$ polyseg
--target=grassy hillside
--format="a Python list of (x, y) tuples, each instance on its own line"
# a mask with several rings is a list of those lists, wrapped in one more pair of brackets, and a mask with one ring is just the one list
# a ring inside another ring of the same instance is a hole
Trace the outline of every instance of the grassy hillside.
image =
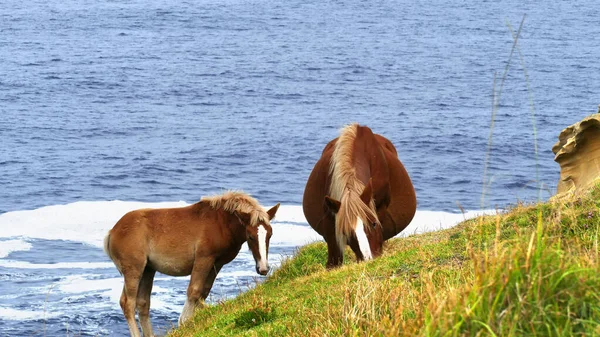
[(600, 188), (596, 188), (588, 195), (558, 202), (526, 206), (519, 205), (500, 215), (483, 217), (464, 222), (451, 229), (393, 240), (386, 243), (384, 256), (368, 263), (356, 263), (348, 250), (344, 267), (331, 271), (325, 270), (326, 246), (320, 243), (305, 246), (262, 284), (235, 299), (198, 311), (195, 317), (182, 327), (171, 332), (168, 336), (600, 336), (600, 257), (598, 243), (600, 227)]

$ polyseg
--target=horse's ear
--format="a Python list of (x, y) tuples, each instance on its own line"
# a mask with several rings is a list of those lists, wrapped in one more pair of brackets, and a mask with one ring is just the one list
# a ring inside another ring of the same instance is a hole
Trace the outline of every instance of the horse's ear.
[(274, 218), (277, 211), (280, 205), (280, 203), (277, 203), (277, 204), (267, 211), (268, 217), (269, 215), (269, 220), (272, 220)]
[(332, 198), (328, 196), (325, 196), (325, 204), (328, 209), (334, 213), (336, 213), (339, 211), (341, 203), (339, 201)]
[(248, 226), (250, 223), (251, 218), (250, 214), (237, 211), (234, 211), (234, 213), (242, 223), (244, 226)]
[(365, 187), (361, 195), (361, 200), (367, 205), (369, 205), (373, 196), (372, 178), (370, 178), (368, 183)]

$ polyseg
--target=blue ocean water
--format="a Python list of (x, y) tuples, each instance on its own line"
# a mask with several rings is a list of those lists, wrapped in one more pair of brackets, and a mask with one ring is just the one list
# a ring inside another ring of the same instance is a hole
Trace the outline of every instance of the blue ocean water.
[[(64, 1), (3, 1), (0, 5), (0, 215), (13, 216), (18, 211), (77, 202), (122, 200), (146, 202), (195, 202), (203, 195), (219, 193), (226, 189), (243, 189), (265, 204), (300, 205), (305, 181), (324, 146), (346, 122), (364, 123), (393, 142), (415, 185), (420, 210), (454, 212), (463, 209), (502, 208), (511, 203), (537, 200), (536, 178), (538, 169), (542, 200), (554, 193), (559, 174), (551, 149), (561, 129), (596, 111), (600, 100), (600, 7), (593, 0), (541, 3), (530, 1), (315, 1), (209, 0), (172, 2), (162, 0)], [(118, 276), (98, 247), (77, 241), (27, 236), (22, 228), (3, 228), (0, 244), (18, 246), (0, 260), (0, 335), (65, 335), (66, 331), (82, 335), (117, 335), (127, 333), (118, 307), (109, 312), (89, 302), (105, 299), (103, 293), (82, 294), (68, 291), (76, 279), (91, 287)], [(525, 14), (525, 23), (504, 85), (489, 155), (489, 187), (485, 202), (481, 204), (483, 174), (491, 122), (493, 82), (505, 69), (513, 42), (507, 23), (516, 31)], [(165, 309), (155, 321), (167, 328), (176, 321), (165, 295)], [(185, 293), (185, 281), (157, 280), (169, 292), (176, 282), (179, 297)], [(26, 312), (41, 312), (45, 301), (57, 314), (44, 320)], [(78, 252), (77, 245), (86, 248), (83, 255), (61, 257), (62, 252)], [(532, 119), (535, 123), (539, 160), (535, 160)], [(90, 237), (93, 224), (92, 218), (79, 229)], [(527, 82), (518, 52), (522, 55), (531, 90), (527, 90)], [(286, 245), (278, 254), (293, 253), (293, 245)], [(85, 267), (68, 263), (108, 263)], [(76, 313), (60, 312), (64, 308), (77, 307)], [(57, 262), (66, 263), (65, 268), (50, 268)], [(46, 287), (56, 283), (57, 295)], [(531, 116), (530, 103), (535, 107), (535, 119)], [(29, 287), (24, 296), (19, 287)], [(47, 255), (60, 257), (49, 261)]]

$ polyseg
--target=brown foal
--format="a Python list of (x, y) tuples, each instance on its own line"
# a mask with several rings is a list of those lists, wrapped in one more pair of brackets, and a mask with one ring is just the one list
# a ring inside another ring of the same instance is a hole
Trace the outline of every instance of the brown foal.
[(135, 320), (136, 308), (138, 313), (143, 336), (154, 336), (149, 317), (150, 298), (155, 271), (172, 276), (181, 276), (192, 275), (187, 291), (187, 299), (179, 320), (180, 325), (191, 317), (196, 308), (204, 306), (204, 302), (220, 269), (236, 257), (243, 243), (247, 242), (255, 260), (257, 273), (265, 276), (268, 272), (268, 250), (272, 229), (270, 223), (278, 209), (279, 203), (266, 212), (255, 199), (242, 192), (231, 191), (218, 196), (204, 197), (198, 202), (187, 207), (159, 209), (140, 209), (125, 214), (107, 234), (104, 241), (105, 251), (124, 278), (124, 285), (120, 303), (132, 337), (140, 337), (140, 332)]

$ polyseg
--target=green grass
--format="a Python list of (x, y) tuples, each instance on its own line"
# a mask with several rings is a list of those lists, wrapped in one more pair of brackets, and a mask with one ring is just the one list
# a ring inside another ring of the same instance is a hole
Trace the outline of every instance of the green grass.
[(366, 263), (355, 263), (349, 250), (343, 267), (329, 271), (324, 268), (327, 259), (326, 246), (319, 242), (302, 247), (295, 256), (283, 262), (281, 267), (263, 283), (234, 299), (197, 311), (195, 317), (182, 327), (170, 332), (169, 336), (600, 336), (600, 272), (598, 238), (600, 227), (600, 188), (595, 188), (590, 194), (557, 203), (543, 203), (535, 205), (518, 205), (501, 215), (484, 217), (464, 222), (451, 229), (387, 241), (383, 257)]

